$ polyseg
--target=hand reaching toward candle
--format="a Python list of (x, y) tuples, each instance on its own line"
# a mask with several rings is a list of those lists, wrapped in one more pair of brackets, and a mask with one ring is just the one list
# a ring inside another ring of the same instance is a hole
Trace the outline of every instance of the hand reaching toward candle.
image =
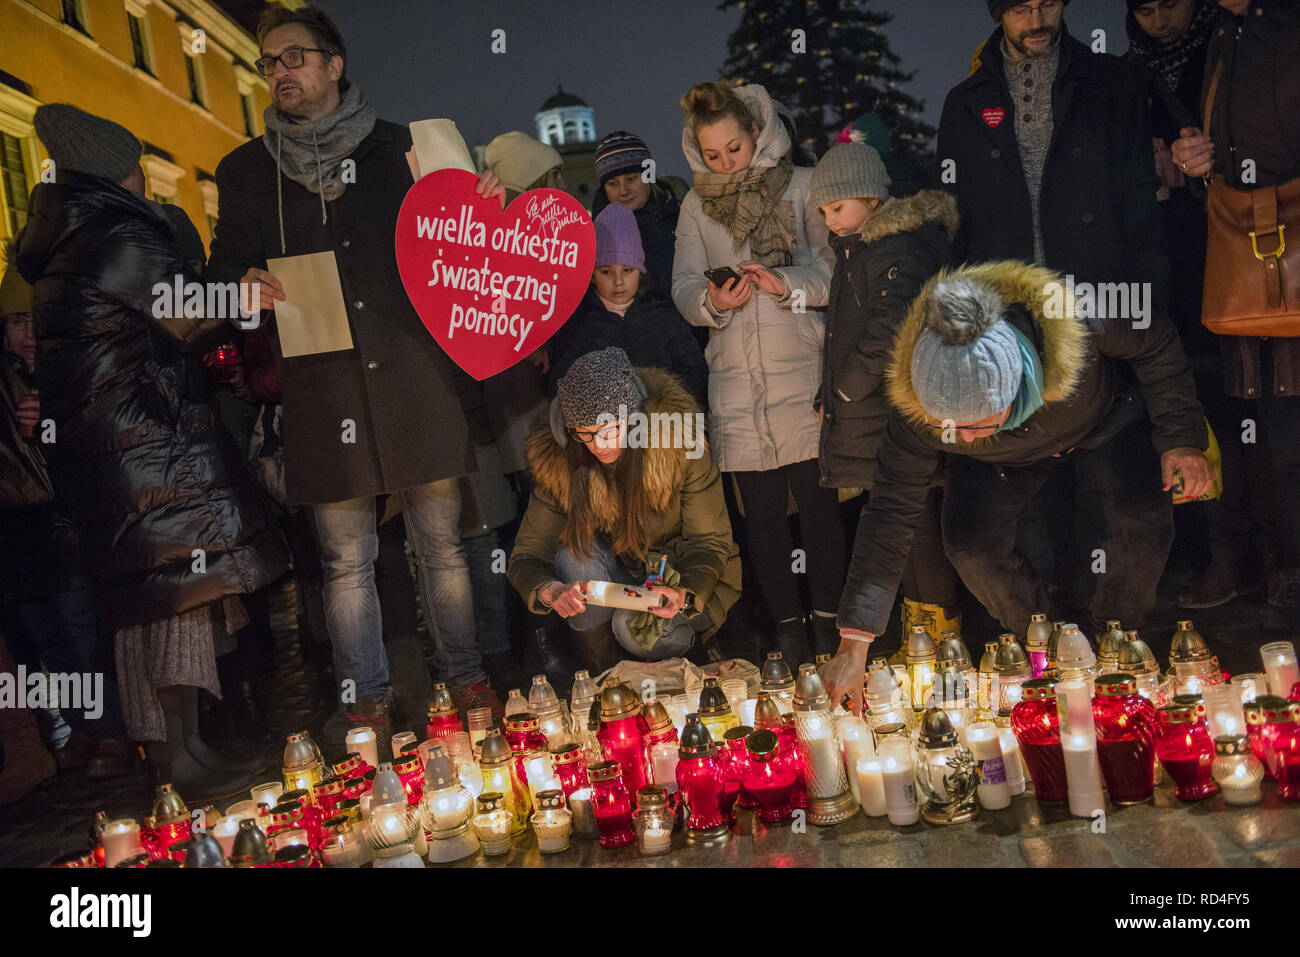
[(853, 629), (841, 629), (841, 634), (865, 637), (866, 641), (842, 637), (838, 651), (832, 659), (819, 668), (819, 673), (825, 685), (831, 701), (839, 701), (846, 695), (850, 696), (854, 713), (861, 713), (862, 697), (867, 659), (873, 635)]
[(580, 582), (571, 585), (558, 581), (550, 581), (538, 591), (538, 598), (563, 618), (567, 618), (580, 613), (586, 610), (586, 604)]

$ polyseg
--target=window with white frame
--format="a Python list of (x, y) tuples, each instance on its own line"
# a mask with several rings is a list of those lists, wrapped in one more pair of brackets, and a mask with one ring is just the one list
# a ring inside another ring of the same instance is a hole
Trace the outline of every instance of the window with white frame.
[(132, 47), (132, 66), (152, 76), (156, 76), (156, 62), (154, 56), (148, 16), (148, 0), (125, 0), (128, 29)]
[(61, 0), (61, 9), (62, 19), (64, 23), (87, 36), (91, 34), (84, 0)]

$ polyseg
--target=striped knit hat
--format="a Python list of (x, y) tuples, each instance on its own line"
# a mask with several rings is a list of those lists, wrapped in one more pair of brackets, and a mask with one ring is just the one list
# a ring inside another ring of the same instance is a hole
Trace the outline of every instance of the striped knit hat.
[(625, 131), (614, 131), (603, 138), (597, 146), (595, 164), (601, 187), (612, 177), (633, 172), (640, 173), (644, 171), (643, 162), (651, 158), (648, 148), (641, 139)]

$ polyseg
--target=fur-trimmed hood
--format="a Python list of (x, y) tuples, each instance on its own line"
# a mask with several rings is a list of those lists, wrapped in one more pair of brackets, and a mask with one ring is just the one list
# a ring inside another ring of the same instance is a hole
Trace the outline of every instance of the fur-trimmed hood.
[(960, 218), (955, 198), (942, 190), (922, 190), (909, 197), (887, 199), (861, 226), (857, 234), (864, 243), (869, 244), (890, 235), (916, 230), (933, 221), (942, 226), (950, 243), (955, 239), (960, 222)]
[[(1078, 387), (1091, 353), (1087, 321), (1076, 318), (1073, 297), (1067, 296), (1065, 279), (1056, 272), (1024, 262), (1007, 260), (945, 270), (930, 280), (915, 299), (897, 335), (886, 373), (888, 394), (892, 405), (907, 419), (918, 424), (927, 420), (926, 413), (915, 393), (911, 373), (912, 358), (918, 335), (928, 325), (943, 332), (946, 338), (975, 339), (1003, 317), (1015, 320), (1016, 305), (1024, 307), (1035, 329), (1020, 329), (1034, 341), (1043, 365), (1043, 405), (1069, 400)], [(971, 311), (958, 319), (941, 319), (940, 302), (959, 284), (972, 284), (976, 293)], [(1050, 316), (1045, 307), (1054, 283), (1059, 283), (1060, 309), (1053, 308)], [(988, 437), (972, 445), (994, 441)]]
[[(566, 514), (570, 509), (570, 474), (565, 448), (569, 440), (560, 415), (558, 399), (553, 399), (549, 416), (537, 420), (527, 438), (527, 455), (537, 486), (558, 503)], [(653, 511), (662, 512), (683, 484), (687, 465), (686, 447), (647, 447), (643, 470), (648, 502)], [(636, 367), (634, 371), (642, 391), (642, 411), (648, 415), (655, 413), (680, 413), (685, 428), (686, 417), (702, 411), (675, 375), (658, 368)], [(618, 497), (606, 481), (602, 469), (592, 472), (591, 507), (601, 530), (613, 530), (620, 522)], [(704, 456), (709, 454), (702, 433), (694, 431), (697, 420), (691, 419), (692, 438)]]

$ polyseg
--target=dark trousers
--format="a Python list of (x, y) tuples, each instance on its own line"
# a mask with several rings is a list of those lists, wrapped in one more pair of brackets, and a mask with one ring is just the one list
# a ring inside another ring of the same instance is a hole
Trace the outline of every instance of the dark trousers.
[(903, 595), (910, 600), (942, 606), (948, 614), (955, 613), (959, 598), (956, 572), (946, 554), (943, 543), (941, 519), (943, 499), (943, 488), (931, 488), (919, 526), (915, 530), (907, 564), (904, 569), (902, 581)]
[(771, 615), (778, 622), (803, 616), (795, 571), (794, 541), (787, 514), (787, 505), (791, 492), (798, 507), (801, 544), (805, 552), (809, 591), (814, 610), (832, 612), (836, 611), (845, 576), (845, 539), (835, 490), (822, 487), (816, 458), (770, 470), (733, 473), (743, 501), (748, 552)]
[(1293, 568), (1300, 564), (1300, 481), (1300, 397), (1267, 395), (1249, 403), (1257, 419), (1257, 439), (1267, 449), (1270, 460), (1272, 484), (1276, 494), (1276, 510), (1273, 514), (1278, 537), (1278, 564), (1286, 568)]
[(956, 455), (950, 457), (942, 520), (945, 550), (969, 590), (1008, 631), (1023, 635), (1034, 612), (1050, 612), (1046, 583), (1015, 546), (1021, 527), (1038, 491), (1057, 468), (1073, 468), (1080, 493), (1090, 492), (1101, 506), (1105, 521), (1098, 545), (1104, 555), (1083, 557), (1089, 567), (1098, 567), (1090, 609), (1091, 621), (1080, 626), (1093, 626), (1108, 619), (1119, 619), (1127, 628), (1139, 628), (1154, 605), (1157, 585), (1166, 564), (1173, 536), (1172, 498), (1162, 488), (1159, 459), (1151, 443), (1149, 422), (1132, 424), (1097, 450), (1077, 450), (1061, 458), (1051, 458), (1024, 466), (999, 466)]

